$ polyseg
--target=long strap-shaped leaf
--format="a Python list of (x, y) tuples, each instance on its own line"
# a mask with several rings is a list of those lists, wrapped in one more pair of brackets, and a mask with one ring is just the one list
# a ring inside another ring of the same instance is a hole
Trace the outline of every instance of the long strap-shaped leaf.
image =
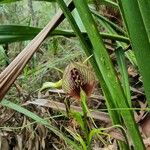
[[(63, 12), (60, 9), (58, 12), (53, 18), (44, 28), (29, 44), (29, 45), (26, 46), (21, 52), (0, 75), (0, 100), (2, 100), (2, 99), (11, 86), (22, 71), (25, 66), (30, 59), (36, 51), (37, 49), (40, 45), (44, 39), (45, 39), (49, 32), (53, 31), (61, 22), (64, 18)], [(68, 6), (71, 11), (74, 7), (74, 6), (71, 0), (68, 5)]]
[(126, 24), (128, 31), (130, 39), (131, 37), (131, 42), (133, 49), (135, 52), (135, 54), (139, 68), (140, 72), (142, 76), (144, 86), (145, 90), (146, 96), (148, 100), (149, 108), (150, 106), (150, 81), (149, 83), (150, 77), (150, 34), (150, 1), (148, 0), (131, 0), (118, 0), (121, 11)]
[[(0, 44), (10, 43), (13, 42), (20, 41), (31, 40), (42, 30), (41, 28), (25, 26), (11, 25), (0, 25)], [(124, 42), (128, 44), (130, 43), (129, 39), (126, 37), (115, 34), (101, 33), (100, 33), (103, 39), (110, 39)], [(69, 38), (70, 37), (74, 37), (77, 35), (71, 30), (54, 30), (54, 31), (49, 33), (48, 36), (64, 36)], [(83, 36), (87, 36), (86, 32), (82, 32)]]

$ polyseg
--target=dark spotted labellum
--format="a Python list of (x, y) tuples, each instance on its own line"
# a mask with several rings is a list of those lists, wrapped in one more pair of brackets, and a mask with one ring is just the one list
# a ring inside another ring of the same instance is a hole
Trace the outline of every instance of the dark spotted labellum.
[(85, 92), (88, 97), (90, 96), (95, 86), (95, 76), (90, 69), (90, 68), (83, 64), (77, 63), (70, 63), (66, 68), (64, 72), (62, 84), (62, 89), (63, 87), (64, 92), (73, 97), (77, 99), (80, 99), (80, 91), (81, 89)]

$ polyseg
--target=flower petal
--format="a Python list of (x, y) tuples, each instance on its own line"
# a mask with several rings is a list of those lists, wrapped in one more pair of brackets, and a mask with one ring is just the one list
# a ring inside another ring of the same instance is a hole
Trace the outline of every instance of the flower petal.
[(93, 72), (91, 71), (89, 67), (83, 64), (77, 63), (70, 63), (66, 68), (64, 72), (63, 78), (62, 87), (64, 91), (65, 92), (69, 95), (77, 99), (80, 99), (80, 89), (82, 88), (88, 97), (90, 96), (95, 86), (95, 76)]

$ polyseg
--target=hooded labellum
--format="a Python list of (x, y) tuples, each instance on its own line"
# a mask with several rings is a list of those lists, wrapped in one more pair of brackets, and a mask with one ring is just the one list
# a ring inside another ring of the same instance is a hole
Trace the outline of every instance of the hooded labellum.
[(80, 99), (80, 91), (81, 89), (85, 92), (88, 97), (90, 96), (94, 88), (95, 84), (95, 76), (90, 69), (90, 68), (85, 65), (78, 63), (70, 63), (66, 68), (64, 72), (62, 84), (62, 89), (63, 87), (64, 92), (73, 97), (77, 99)]

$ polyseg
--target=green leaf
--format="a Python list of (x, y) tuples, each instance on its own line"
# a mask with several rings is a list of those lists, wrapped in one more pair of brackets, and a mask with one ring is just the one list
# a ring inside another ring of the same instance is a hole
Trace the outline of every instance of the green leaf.
[[(8, 25), (0, 25), (0, 44), (11, 43), (11, 42), (24, 41), (33, 39), (42, 29), (43, 28), (39, 28), (27, 26)], [(54, 30), (53, 32), (48, 35), (49, 36), (64, 36), (69, 38), (70, 37), (75, 37), (76, 35), (73, 31), (61, 30)], [(129, 39), (125, 37), (117, 35), (104, 33), (101, 33), (101, 36), (105, 39), (114, 39), (120, 41), (122, 41), (126, 43), (129, 43)], [(85, 36), (83, 37), (87, 37), (87, 33), (86, 32), (82, 32), (82, 34)]]
[(82, 119), (82, 116), (80, 112), (77, 112), (71, 111), (71, 116), (77, 121), (80, 126), (83, 132), (84, 128), (84, 123)]
[(150, 1), (148, 0), (141, 1), (137, 0), (131, 0), (133, 1), (125, 0), (118, 0), (121, 11), (128, 30), (129, 36), (131, 40), (131, 44), (133, 49), (134, 50), (138, 65), (140, 73), (141, 73), (146, 96), (147, 97), (149, 108), (150, 106), (150, 81), (149, 83), (150, 75), (150, 66), (149, 68), (150, 61), (150, 57), (149, 59), (150, 53), (150, 18), (149, 14), (150, 6)]
[(90, 9), (93, 15), (100, 20), (101, 20), (103, 26), (110, 31), (110, 28), (109, 28), (106, 26), (105, 27), (105, 23), (109, 25), (109, 27), (111, 27), (111, 28), (115, 30), (113, 31), (116, 31), (116, 33), (119, 33), (123, 35), (127, 36), (127, 33), (120, 27), (111, 21), (109, 20), (105, 17), (97, 13), (98, 12), (92, 9)]
[(34, 38), (41, 30), (40, 28), (37, 28), (25, 26), (24, 26), (8, 25), (1, 25), (0, 28), (0, 44), (9, 43), (13, 42), (18, 41), (30, 40)]
[(121, 77), (121, 81), (124, 92), (128, 101), (130, 107), (132, 106), (131, 103), (131, 98), (130, 89), (128, 77), (127, 66), (126, 68), (125, 58), (124, 49), (123, 51), (122, 47), (120, 47), (116, 49), (115, 52), (117, 58), (117, 62), (118, 64)]
[(147, 35), (149, 39), (149, 43), (150, 41), (150, 16), (149, 13), (150, 15), (149, 9), (150, 11), (150, 1), (148, 0), (142, 0), (144, 1), (140, 0), (142, 1), (138, 0), (137, 2), (138, 2), (139, 7), (143, 21), (147, 34)]
[(20, 1), (22, 0), (0, 0), (0, 4), (6, 3), (10, 3)]
[[(123, 34), (124, 36), (128, 36), (127, 32), (122, 29), (123, 28), (117, 27), (119, 26), (110, 21), (105, 17), (101, 15), (100, 15), (95, 11), (91, 10), (91, 11), (98, 20), (102, 26), (106, 29), (109, 34), (116, 34), (114, 35), (119, 34)], [(125, 53), (127, 57), (133, 65), (137, 66), (137, 62), (133, 51), (129, 50), (125, 52)], [(130, 40), (129, 43), (125, 42), (128, 43), (126, 44), (121, 42), (121, 40), (118, 41), (116, 41), (117, 47), (121, 46), (123, 49), (126, 49), (127, 45), (128, 44), (130, 44)]]

